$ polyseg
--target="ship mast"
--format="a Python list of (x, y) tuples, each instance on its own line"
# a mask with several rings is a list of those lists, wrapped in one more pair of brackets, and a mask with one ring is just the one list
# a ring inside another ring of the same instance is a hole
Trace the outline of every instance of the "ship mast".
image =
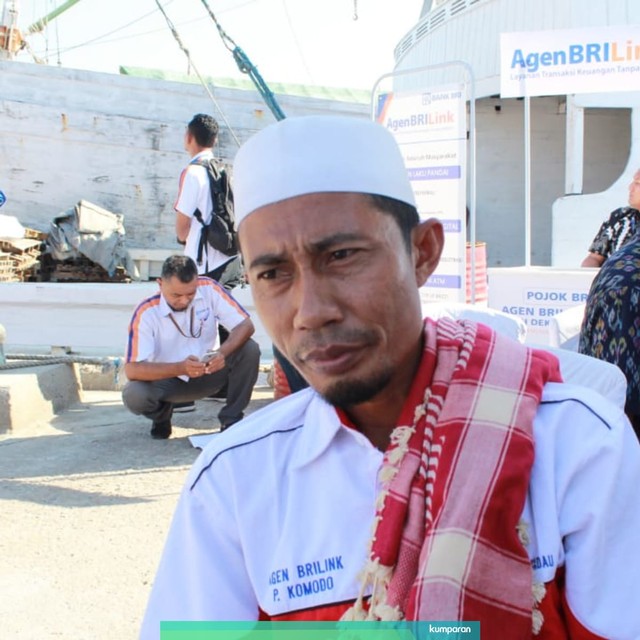
[[(0, 25), (0, 60), (14, 59), (17, 52), (24, 48), (29, 49), (28, 45), (17, 25), (18, 23), (19, 4), (18, 0), (5, 0)], [(68, 0), (57, 8), (47, 14), (29, 26), (26, 31), (25, 35), (29, 35), (43, 31), (48, 25), (53, 20), (80, 1), (81, 0)]]
[(17, 26), (18, 18), (18, 0), (5, 0), (0, 25), (0, 60), (13, 59), (17, 51), (21, 48), (22, 42), (22, 36)]
[(79, 2), (81, 0), (67, 0), (63, 4), (29, 26), (27, 30), (27, 34), (37, 33), (44, 30), (48, 24), (48, 23)]

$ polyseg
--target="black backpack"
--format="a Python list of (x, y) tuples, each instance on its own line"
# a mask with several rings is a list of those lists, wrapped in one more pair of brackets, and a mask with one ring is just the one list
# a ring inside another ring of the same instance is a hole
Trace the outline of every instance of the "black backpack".
[(197, 259), (198, 264), (202, 263), (203, 254), (206, 255), (205, 248), (207, 243), (218, 251), (228, 256), (233, 256), (238, 253), (237, 234), (235, 227), (235, 221), (233, 201), (233, 194), (226, 171), (213, 158), (196, 160), (193, 164), (197, 164), (206, 168), (209, 181), (213, 209), (210, 224), (204, 224), (202, 214), (198, 208), (194, 213), (194, 217), (201, 223), (202, 227), (198, 248)]

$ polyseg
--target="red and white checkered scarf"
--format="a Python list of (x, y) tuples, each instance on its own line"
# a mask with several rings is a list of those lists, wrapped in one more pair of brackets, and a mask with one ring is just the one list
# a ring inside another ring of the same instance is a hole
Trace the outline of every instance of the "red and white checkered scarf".
[[(482, 324), (446, 319), (425, 322), (424, 352), (416, 377), (385, 455), (379, 478), (381, 485), (368, 562), (362, 581), (361, 596), (342, 619), (480, 621), (483, 637), (531, 638), (535, 603), (532, 588), (532, 572), (519, 525), (534, 457), (532, 426), (545, 382), (561, 380), (557, 359), (547, 352), (530, 349), (496, 333)], [(368, 608), (363, 603), (363, 594), (373, 589)]]

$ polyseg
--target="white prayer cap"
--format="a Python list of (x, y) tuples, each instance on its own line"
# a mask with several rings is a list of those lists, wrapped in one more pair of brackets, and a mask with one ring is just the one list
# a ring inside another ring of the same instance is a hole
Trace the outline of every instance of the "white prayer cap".
[(239, 150), (234, 161), (234, 207), (238, 226), (245, 217), (260, 207), (300, 195), (325, 192), (353, 192), (387, 196), (415, 206), (415, 199), (402, 156), (393, 135), (383, 126), (363, 118), (324, 115), (287, 118), (265, 128), (248, 140)]

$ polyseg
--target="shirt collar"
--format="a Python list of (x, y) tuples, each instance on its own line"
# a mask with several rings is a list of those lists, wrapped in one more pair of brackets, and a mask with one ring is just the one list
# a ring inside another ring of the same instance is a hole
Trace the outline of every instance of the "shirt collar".
[[(358, 430), (345, 413), (326, 402), (317, 392), (313, 392), (315, 397), (310, 401), (308, 410), (306, 414), (303, 432), (306, 438), (300, 459), (300, 466), (311, 462), (325, 451), (336, 437), (351, 437), (377, 451), (373, 444)], [(397, 424), (411, 424), (417, 406), (423, 402), (426, 385), (430, 385), (433, 378), (433, 370), (435, 366), (435, 359), (428, 357), (426, 351), (423, 351), (419, 366), (406, 398)], [(432, 321), (426, 319), (425, 323)]]
[(190, 162), (192, 164), (197, 162), (198, 160), (206, 158), (208, 159), (213, 158), (213, 153), (212, 149), (206, 149), (198, 153), (193, 156)]
[(375, 449), (368, 439), (351, 425), (343, 424), (335, 407), (326, 402), (319, 394), (310, 388), (295, 395), (308, 394), (313, 395), (308, 403), (308, 407), (304, 415), (304, 427), (302, 431), (302, 438), (301, 445), (294, 468), (301, 468), (311, 463), (324, 453), (337, 437), (348, 437), (355, 438), (364, 445)]
[[(160, 314), (164, 317), (168, 317), (170, 313), (177, 313), (171, 309), (162, 292), (160, 292), (160, 297), (159, 310)], [(193, 299), (189, 305), (184, 311), (189, 312), (191, 308), (204, 299), (203, 298), (199, 286)]]

